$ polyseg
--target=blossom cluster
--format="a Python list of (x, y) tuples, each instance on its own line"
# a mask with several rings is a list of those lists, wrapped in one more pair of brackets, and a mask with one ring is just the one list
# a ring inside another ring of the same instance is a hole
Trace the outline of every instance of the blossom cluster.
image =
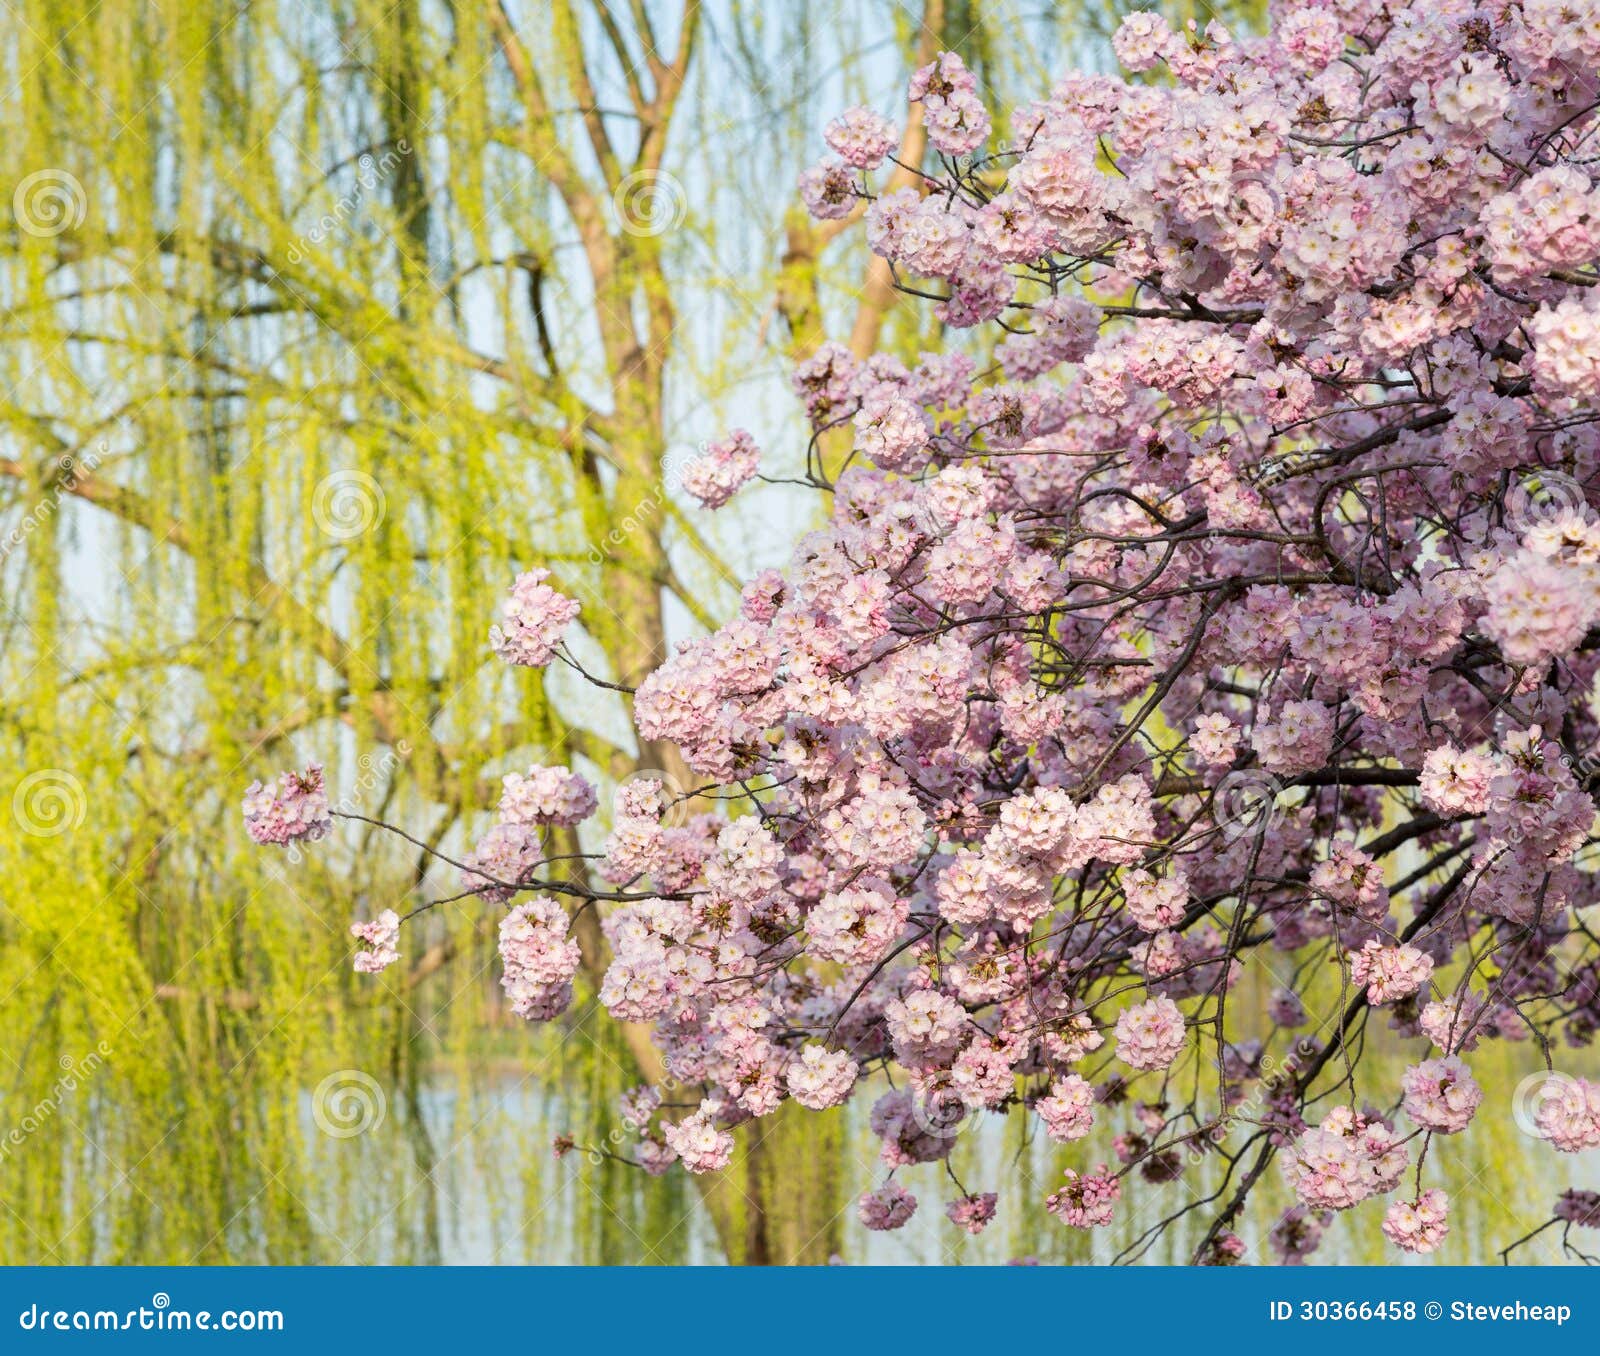
[(318, 841), (332, 829), (332, 819), (321, 765), (313, 762), (302, 772), (287, 771), (280, 775), (276, 788), (254, 781), (246, 790), (243, 803), (244, 822), (249, 836), (257, 843), (282, 845), (297, 840)]
[(379, 973), (401, 957), (397, 946), (400, 928), (400, 919), (393, 909), (384, 909), (372, 920), (351, 924), (350, 932), (363, 945), (354, 956), (353, 967), (358, 973)]
[[(997, 126), (973, 74), (950, 52), (915, 72), (908, 90), (932, 147), (921, 165), (886, 168), (904, 138), (881, 113), (856, 107), (828, 125), (829, 158), (802, 175), (800, 197), (819, 219), (859, 218), (865, 242), (952, 335), (950, 351), (909, 360), (824, 342), (798, 362), (792, 384), (822, 455), (804, 459), (827, 513), (716, 629), (684, 640), (631, 694), (640, 745), (671, 747), (684, 792), (627, 780), (609, 798), (587, 888), (606, 942), (590, 978), (616, 1019), (650, 1025), (669, 1079), (697, 1094), (640, 1132), (639, 1163), (714, 1172), (729, 1162), (735, 1128), (791, 1102), (818, 1112), (865, 1095), (887, 1178), (859, 1199), (867, 1228), (901, 1228), (917, 1207), (900, 1175), (943, 1160), (973, 1118), (1015, 1110), (1080, 1157), (1042, 1208), (1076, 1229), (1112, 1225), (1125, 1192), (1160, 1192), (1200, 1157), (1190, 1142), (1250, 1099), (1246, 1193), (1272, 1159), (1297, 1199), (1265, 1241), (1288, 1264), (1312, 1257), (1338, 1212), (1396, 1192), (1380, 1227), (1405, 1252), (1447, 1247), (1447, 1136), (1490, 1114), (1470, 1063), (1487, 1041), (1577, 1051), (1600, 1033), (1600, 954), (1574, 914), (1594, 902), (1600, 628), (1599, 28), (1556, 0), (1481, 8), (1465, 0), (1276, 0), (1264, 35), (1129, 16), (1113, 46), (1132, 78), (1073, 72)], [(465, 859), (464, 886), (495, 906), (539, 888), (549, 833), (598, 809), (586, 782), (539, 767), (507, 778), (498, 815)], [(528, 1016), (559, 1012), (579, 963), (548, 898), (506, 917), (505, 986)], [(535, 570), (519, 577), (491, 642), (513, 664), (545, 664), (578, 611)], [(1567, 1077), (1538, 1103), (1537, 1134), (1565, 1153), (1600, 1144), (1600, 1085)], [(1178, 1188), (1166, 1217), (1195, 1224), (1195, 1261), (1239, 1260), (1242, 1200)], [(682, 488), (715, 508), (757, 474), (756, 441), (739, 430), (689, 465)], [(266, 842), (314, 835), (315, 791), (289, 782), (246, 799), (251, 833)], [(969, 1232), (995, 1216), (994, 1195), (964, 1188), (945, 1216)], [(1364, 1053), (1386, 1042), (1406, 1052), (1403, 1076), (1374, 1075)], [(1115, 1169), (1077, 1141), (1114, 1133)], [(1239, 990), (1248, 974), (1272, 997), (1260, 1012)]]
[(502, 964), (502, 984), (515, 1014), (531, 1020), (548, 1020), (565, 1010), (572, 999), (572, 980), (581, 961), (579, 945), (567, 937), (569, 918), (564, 908), (549, 896), (535, 896), (511, 909), (499, 923), (499, 953)]
[(759, 466), (760, 452), (749, 433), (741, 429), (735, 431), (726, 439), (709, 444), (703, 453), (686, 464), (681, 476), (683, 488), (707, 508), (718, 508), (727, 503), (739, 489), (756, 475)]
[(501, 623), (491, 628), (490, 639), (494, 652), (511, 664), (539, 667), (549, 663), (566, 628), (578, 615), (580, 608), (577, 602), (562, 595), (544, 581), (550, 577), (547, 570), (536, 568), (519, 575), (504, 603)]

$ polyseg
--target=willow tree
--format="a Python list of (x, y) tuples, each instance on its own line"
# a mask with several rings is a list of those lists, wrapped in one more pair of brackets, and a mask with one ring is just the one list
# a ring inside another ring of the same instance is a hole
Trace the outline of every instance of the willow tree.
[[(380, 1244), (393, 1257), (437, 1256), (437, 1219), (330, 1244), (315, 1204), (328, 1163), (307, 1147), (307, 1093), (346, 1065), (382, 1084), (416, 1183), (450, 1157), (420, 1103), (422, 1060), (496, 1048), (490, 917), (470, 909), (446, 918), (375, 1003), (347, 984), (349, 916), (393, 902), (422, 881), (424, 861), (355, 836), (292, 875), (266, 869), (235, 828), (239, 785), (298, 751), (325, 757), (346, 810), (375, 817), (403, 800), (431, 847), (460, 841), (508, 766), (573, 760), (610, 780), (649, 766), (682, 776), (674, 749), (629, 743), (623, 718), (533, 678), (511, 693), (487, 653), (488, 610), (515, 569), (539, 562), (584, 603), (585, 626), (627, 687), (660, 662), (672, 631), (715, 624), (733, 603), (719, 556), (675, 498), (669, 454), (718, 426), (695, 408), (765, 366), (838, 336), (864, 354), (897, 322), (910, 352), (939, 340), (899, 314), (881, 262), (863, 270), (854, 221), (823, 234), (784, 217), (818, 92), (810, 71), (873, 93), (875, 48), (911, 56), (943, 44), (1036, 78), (1037, 39), (970, 3), (917, 10), (720, 5), (329, 0), (318, 5), (27, 1), (1, 26), (0, 181), (13, 191), (0, 259), (7, 342), (0, 344), (0, 582), (5, 602), (0, 739), (10, 767), (0, 912), (0, 1077), (9, 1118), (37, 1125), (0, 1160), (0, 1255), (9, 1260), (337, 1260)], [(737, 1260), (825, 1256), (832, 1243), (826, 1146), (797, 1180), (781, 1126), (707, 1193), (723, 1251)], [(591, 1039), (581, 1018), (541, 1056), (607, 1099), (657, 1058), (638, 1032)], [(621, 1223), (666, 1232), (687, 1207), (662, 1186)], [(591, 975), (606, 959), (591, 918), (580, 933)], [(901, 159), (922, 157), (920, 124), (909, 109)], [(336, 1164), (357, 1197), (370, 1162)], [(740, 232), (737, 266), (718, 246)]]

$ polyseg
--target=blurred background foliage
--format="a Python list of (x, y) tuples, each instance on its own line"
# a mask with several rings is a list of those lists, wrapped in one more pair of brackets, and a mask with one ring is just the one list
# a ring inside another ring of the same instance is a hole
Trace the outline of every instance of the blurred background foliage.
[[(515, 570), (545, 564), (584, 606), (585, 660), (610, 680), (635, 681), (677, 640), (730, 614), (741, 576), (774, 563), (821, 507), (776, 484), (714, 519), (682, 505), (673, 471), (703, 440), (749, 425), (779, 478), (802, 466), (804, 442), (784, 371), (826, 339), (914, 356), (947, 343), (924, 308), (902, 308), (855, 226), (817, 228), (795, 212), (793, 185), (833, 111), (862, 100), (904, 119), (904, 75), (941, 46), (958, 49), (1002, 103), (1037, 97), (1071, 64), (1105, 67), (1118, 6), (952, 0), (12, 0), (0, 17), (0, 189), (15, 195), (0, 234), (0, 756), (0, 1262), (765, 1261), (1107, 1258), (1140, 1234), (1092, 1240), (1047, 1226), (1035, 1207), (1062, 1166), (1015, 1121), (972, 1134), (953, 1160), (970, 1186), (1021, 1195), (983, 1240), (952, 1239), (932, 1199), (914, 1230), (868, 1243), (850, 1206), (872, 1167), (863, 1111), (763, 1121), (719, 1180), (649, 1179), (601, 1153), (551, 1157), (553, 1135), (613, 1148), (617, 1093), (653, 1072), (647, 1043), (594, 1010), (590, 991), (557, 1028), (527, 1028), (501, 1005), (490, 909), (439, 909), (380, 981), (350, 975), (349, 920), (453, 886), (411, 843), (348, 831), (302, 855), (252, 849), (238, 823), (242, 786), (313, 758), (327, 762), (335, 800), (453, 855), (482, 825), (508, 767), (569, 760), (605, 784), (642, 767), (678, 771), (672, 749), (636, 746), (620, 704), (597, 700), (566, 674), (509, 673), (488, 654), (486, 631)], [(1459, 1246), (1491, 1258), (1506, 1206), (1545, 1209), (1555, 1167), (1486, 1132), (1469, 1136)], [(1262, 21), (1250, 0), (1220, 13), (1240, 27)], [(590, 914), (585, 968), (600, 963)]]

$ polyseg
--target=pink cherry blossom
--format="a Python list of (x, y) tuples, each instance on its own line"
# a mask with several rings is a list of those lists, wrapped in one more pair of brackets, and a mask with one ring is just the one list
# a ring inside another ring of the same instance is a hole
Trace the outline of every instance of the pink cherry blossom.
[(524, 774), (510, 773), (502, 779), (504, 788), (499, 804), (499, 814), (504, 821), (525, 824), (553, 824), (571, 827), (588, 818), (596, 808), (597, 800), (594, 788), (582, 777), (564, 768), (534, 765)]
[(1091, 1084), (1079, 1074), (1069, 1074), (1053, 1083), (1049, 1092), (1034, 1105), (1052, 1140), (1063, 1143), (1082, 1138), (1088, 1134), (1093, 1125), (1094, 1092)]
[(1408, 1160), (1405, 1149), (1397, 1145), (1395, 1133), (1377, 1119), (1351, 1112), (1348, 1107), (1334, 1107), (1317, 1128), (1307, 1130), (1291, 1144), (1283, 1161), (1285, 1176), (1302, 1202), (1309, 1207), (1344, 1210), (1375, 1194), (1387, 1192), (1397, 1184)]
[(1116, 1203), (1121, 1194), (1120, 1180), (1107, 1172), (1106, 1165), (1102, 1164), (1091, 1173), (1081, 1174), (1070, 1168), (1065, 1171), (1066, 1182), (1046, 1199), (1046, 1209), (1071, 1227), (1080, 1228), (1103, 1227), (1111, 1223)]
[(515, 1014), (533, 1020), (550, 1020), (569, 1007), (572, 997), (572, 980), (581, 962), (578, 944), (567, 937), (568, 914), (554, 899), (536, 895), (512, 909), (499, 923), (499, 949), (502, 965), (502, 984)]
[(501, 622), (490, 629), (490, 639), (494, 652), (510, 663), (538, 668), (548, 664), (566, 628), (579, 614), (579, 603), (557, 592), (543, 581), (550, 576), (547, 570), (538, 568), (519, 574), (503, 606)]
[(253, 781), (245, 792), (243, 810), (246, 829), (255, 842), (263, 844), (284, 844), (301, 839), (314, 842), (326, 836), (332, 825), (321, 765), (313, 762), (302, 772), (283, 772), (275, 789)]
[(716, 1129), (716, 1103), (705, 1099), (696, 1112), (680, 1121), (663, 1125), (666, 1143), (677, 1155), (689, 1172), (697, 1174), (718, 1171), (727, 1166), (734, 1148), (732, 1133)]
[(718, 508), (726, 504), (740, 488), (756, 475), (760, 461), (760, 452), (749, 433), (742, 429), (735, 429), (725, 439), (708, 444), (702, 455), (688, 462), (681, 471), (683, 488), (707, 508)]
[(1158, 1069), (1168, 1067), (1183, 1049), (1186, 1035), (1182, 1013), (1170, 998), (1158, 997), (1121, 1012), (1116, 1024), (1117, 1057), (1137, 1069)]
[(814, 1110), (821, 1110), (841, 1104), (848, 1096), (857, 1077), (858, 1065), (844, 1051), (828, 1051), (822, 1045), (813, 1044), (805, 1047), (787, 1072), (786, 1079), (791, 1096), (801, 1105)]
[(858, 1217), (867, 1228), (876, 1231), (888, 1231), (902, 1228), (917, 1210), (918, 1199), (898, 1183), (891, 1181), (878, 1190), (865, 1193), (861, 1196), (858, 1207)]
[(992, 1192), (961, 1197), (946, 1204), (946, 1213), (950, 1221), (971, 1235), (980, 1234), (993, 1218), (996, 1210), (997, 1194)]
[[(673, 624), (670, 649), (648, 673), (610, 669), (601, 711), (555, 693), (584, 763), (507, 772), (495, 819), (433, 849), (473, 898), (433, 887), (357, 926), (359, 969), (381, 969), (437, 903), (500, 910), (503, 982), (515, 1012), (538, 1020), (590, 991), (662, 1072), (628, 1158), (649, 1172), (722, 1169), (749, 1121), (873, 1100), (866, 1121), (892, 1180), (860, 1199), (869, 1228), (900, 1227), (916, 1207), (907, 1179), (981, 1166), (989, 1142), (974, 1122), (1033, 1116), (1064, 1157), (1065, 1184), (1024, 1207), (1079, 1227), (1109, 1226), (1123, 1189), (1200, 1264), (1239, 1262), (1269, 1164), (1294, 1193), (1261, 1250), (1292, 1265), (1313, 1257), (1333, 1212), (1408, 1190), (1347, 1222), (1419, 1253), (1439, 1246), (1452, 1179), (1468, 1171), (1456, 1142), (1484, 1096), (1463, 1061), (1490, 1047), (1533, 1076), (1544, 1052), (1588, 1047), (1600, 1025), (1600, 959), (1591, 925), (1600, 739), (1600, 289), (1596, 282), (1600, 35), (1583, 5), (1284, 0), (1254, 33), (1128, 14), (1111, 43), (1121, 68), (1068, 72), (998, 118), (973, 69), (940, 52), (911, 76), (906, 129), (861, 106), (827, 122), (827, 158), (800, 176), (799, 199), (904, 294), (892, 338), (873, 351), (792, 333), (795, 436), (729, 433), (683, 469), (688, 515), (723, 506), (763, 468), (816, 496), (776, 563)], [(580, 612), (538, 568), (518, 577), (491, 644), (511, 664), (549, 664)], [(246, 830), (260, 843), (324, 838), (336, 819), (316, 767), (246, 792)], [(1550, 1076), (1520, 1118), (1563, 1153), (1600, 1145), (1600, 1091), (1585, 1079)], [(993, 1217), (995, 1197), (958, 1186), (946, 1216), (973, 1231)], [(689, 534), (672, 535), (641, 587), (675, 589)], [(1213, 1131), (1236, 1168), (1221, 1200), (1211, 1177)], [(594, 789), (633, 760), (674, 771)], [(1098, 1133), (1116, 1150), (1116, 1174), (1078, 1153)]]
[(1461, 1060), (1453, 1055), (1426, 1060), (1407, 1069), (1402, 1079), (1404, 1112), (1423, 1128), (1444, 1133), (1455, 1133), (1466, 1127), (1483, 1098), (1483, 1092)]
[(829, 146), (848, 163), (858, 169), (873, 170), (895, 149), (899, 138), (893, 124), (886, 118), (870, 109), (857, 107), (845, 111), (828, 124), (825, 134)]
[(939, 150), (951, 155), (965, 155), (977, 149), (988, 136), (990, 125), (988, 114), (977, 94), (976, 82), (959, 57), (947, 51), (916, 73), (910, 82), (909, 99), (922, 102), (930, 139)]
[(1536, 1114), (1536, 1125), (1539, 1134), (1562, 1152), (1577, 1153), (1600, 1145), (1600, 1084), (1582, 1078), (1553, 1075), (1544, 1082)]
[(1437, 1249), (1448, 1233), (1448, 1195), (1440, 1189), (1428, 1189), (1412, 1202), (1397, 1201), (1390, 1206), (1383, 1219), (1382, 1230), (1389, 1240), (1404, 1251), (1415, 1253), (1428, 1253)]
[(357, 973), (378, 973), (399, 959), (400, 954), (396, 946), (401, 921), (393, 909), (385, 909), (369, 922), (351, 924), (350, 932), (365, 945), (354, 956), (353, 967)]
[(1567, 1222), (1590, 1228), (1600, 1228), (1600, 1192), (1583, 1189), (1568, 1189), (1558, 1198), (1554, 1211), (1555, 1217)]
[(1368, 1002), (1377, 1005), (1412, 996), (1428, 983), (1433, 971), (1433, 959), (1413, 946), (1405, 945), (1386, 947), (1376, 941), (1369, 940), (1351, 959), (1351, 979), (1356, 984), (1366, 986)]

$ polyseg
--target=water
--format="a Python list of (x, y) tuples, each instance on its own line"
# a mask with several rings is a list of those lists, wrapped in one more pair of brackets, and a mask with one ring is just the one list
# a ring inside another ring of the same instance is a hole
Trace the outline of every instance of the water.
[[(570, 1263), (719, 1263), (725, 1258), (707, 1203), (679, 1169), (655, 1180), (597, 1153), (576, 1151), (558, 1161), (549, 1147), (556, 1133), (572, 1132), (586, 1143), (607, 1145), (607, 1131), (618, 1131), (617, 1152), (628, 1150), (613, 1108), (591, 1104), (582, 1085), (553, 1083), (539, 1071), (502, 1065), (467, 1076), (440, 1072), (424, 1080), (412, 1105), (385, 1104), (361, 1132), (341, 1138), (320, 1129), (309, 1090), (303, 1116), (312, 1185), (303, 1205), (319, 1260), (331, 1262)], [(1213, 1194), (1225, 1169), (1217, 1157), (1176, 1183), (1128, 1182), (1113, 1227), (1088, 1233), (1065, 1228), (1041, 1204), (1065, 1169), (1115, 1160), (1109, 1137), (1130, 1119), (1127, 1107), (1096, 1112), (1102, 1123), (1087, 1140), (1057, 1148), (1029, 1129), (1024, 1115), (985, 1115), (961, 1130), (950, 1166), (966, 1190), (1000, 1192), (999, 1216), (982, 1236), (970, 1238), (944, 1218), (943, 1203), (959, 1194), (942, 1164), (920, 1165), (898, 1175), (922, 1202), (910, 1224), (893, 1234), (870, 1233), (855, 1218), (855, 1196), (885, 1178), (865, 1117), (872, 1099), (858, 1097), (843, 1114), (795, 1116), (778, 1143), (766, 1146), (765, 1208), (786, 1225), (790, 1255), (858, 1263), (999, 1263), (1030, 1256), (1044, 1263), (1109, 1262), (1157, 1220)], [(1547, 1218), (1557, 1193), (1569, 1186), (1600, 1187), (1600, 1151), (1562, 1155), (1518, 1128), (1513, 1112), (1516, 1088), (1535, 1061), (1529, 1047), (1497, 1045), (1473, 1053), (1470, 1062), (1487, 1095), (1472, 1125), (1461, 1135), (1434, 1137), (1424, 1184), (1448, 1189), (1453, 1204), (1451, 1233), (1433, 1262), (1496, 1263), (1501, 1249)], [(1374, 1199), (1334, 1219), (1316, 1261), (1341, 1264), (1409, 1261), (1386, 1244), (1377, 1230), (1386, 1202)], [(1249, 1249), (1247, 1260), (1270, 1260), (1264, 1235), (1291, 1201), (1274, 1164), (1263, 1178), (1238, 1229)], [(1217, 1207), (1201, 1205), (1139, 1255), (1145, 1263), (1183, 1263)], [(1565, 1264), (1560, 1230), (1553, 1228), (1513, 1254), (1522, 1263)], [(812, 1148), (825, 1120), (832, 1124), (829, 1171), (819, 1180)], [(1384, 1060), (1382, 1081), (1397, 1087), (1401, 1060)], [(1250, 1131), (1240, 1124), (1222, 1146), (1235, 1153)], [(1380, 1074), (1373, 1065), (1364, 1086), (1377, 1087)]]

